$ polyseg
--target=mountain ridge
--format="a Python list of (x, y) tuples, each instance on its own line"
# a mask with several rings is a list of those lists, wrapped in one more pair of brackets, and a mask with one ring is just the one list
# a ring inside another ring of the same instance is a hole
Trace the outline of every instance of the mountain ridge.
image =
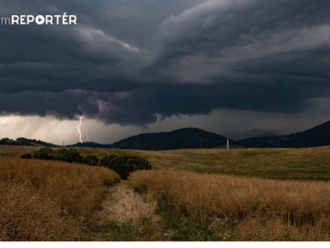
[(240, 132), (227, 133), (229, 134), (225, 135), (234, 140), (241, 140), (249, 138), (253, 138), (269, 136), (276, 136), (280, 135), (276, 132), (264, 129), (254, 128), (256, 129), (251, 129), (246, 131)]
[(2, 138), (0, 141), (0, 145), (6, 145), (23, 146), (39, 146), (54, 147), (58, 147), (58, 145), (57, 145), (39, 140), (33, 139), (29, 139), (21, 137), (19, 138), (15, 139), (17, 140), (6, 138)]
[(314, 147), (330, 145), (330, 121), (325, 122), (314, 127), (301, 132), (294, 133), (287, 135), (258, 137), (250, 138), (241, 140), (237, 140), (236, 142), (247, 147), (254, 148), (295, 148)]
[[(81, 147), (104, 148), (111, 148), (145, 150), (161, 150), (184, 149), (198, 149), (203, 148), (207, 149), (220, 147), (224, 148), (226, 147), (227, 137), (198, 128), (183, 128), (167, 132), (149, 133), (144, 133), (128, 137), (112, 144), (100, 144), (93, 142), (78, 143), (65, 146), (68, 147)], [(229, 138), (230, 145), (242, 146), (248, 148), (298, 148), (324, 146), (330, 145), (330, 120), (314, 127), (301, 132), (294, 133), (286, 135), (255, 137), (239, 140), (233, 140)], [(42, 146), (59, 147), (61, 146), (34, 139), (18, 138), (15, 140), (7, 138), (0, 139), (0, 145)]]
[[(149, 133), (145, 133), (133, 136), (127, 138), (114, 143), (112, 148), (128, 149), (151, 150), (158, 150), (181, 149), (211, 148), (212, 148), (226, 144), (227, 138), (221, 135), (207, 131), (197, 128), (183, 128), (167, 132)], [(232, 140), (230, 140), (231, 143), (236, 143)]]

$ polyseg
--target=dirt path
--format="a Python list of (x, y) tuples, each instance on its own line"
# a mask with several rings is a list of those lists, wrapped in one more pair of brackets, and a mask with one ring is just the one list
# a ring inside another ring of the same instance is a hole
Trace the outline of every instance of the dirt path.
[(161, 217), (156, 214), (156, 202), (152, 201), (151, 196), (142, 196), (133, 191), (127, 184), (123, 183), (109, 188), (106, 197), (106, 198), (102, 204), (102, 209), (96, 216), (96, 228), (94, 240), (102, 241), (119, 240), (164, 240), (163, 221)]

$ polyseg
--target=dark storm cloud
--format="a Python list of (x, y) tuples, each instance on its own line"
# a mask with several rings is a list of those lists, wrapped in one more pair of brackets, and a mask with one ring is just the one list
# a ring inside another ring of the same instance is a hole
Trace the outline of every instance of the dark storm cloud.
[(0, 110), (3, 114), (40, 115), (53, 115), (63, 118), (72, 118), (76, 115), (84, 115), (109, 123), (147, 125), (161, 118), (184, 114), (209, 114), (216, 109), (250, 110), (264, 112), (291, 113), (306, 109), (311, 100), (329, 97), (330, 37), (330, 1), (292, 0), (265, 1), (261, 0), (221, 0), (213, 1), (201, 0), (163, 1), (157, 0), (100, 1), (22, 1), (0, 1), (0, 18), (15, 14), (77, 14), (78, 26), (0, 26)]

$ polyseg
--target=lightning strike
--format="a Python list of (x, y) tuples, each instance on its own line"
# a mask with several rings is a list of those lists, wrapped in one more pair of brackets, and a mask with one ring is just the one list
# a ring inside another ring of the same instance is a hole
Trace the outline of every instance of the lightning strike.
[[(88, 131), (88, 127), (84, 122), (84, 116), (76, 116), (74, 117), (79, 118), (79, 124), (75, 126), (72, 126), (67, 132), (63, 134), (63, 138), (66, 139), (68, 134), (74, 129), (76, 129), (76, 134), (78, 137), (79, 143), (84, 143), (83, 140), (83, 136), (84, 136), (83, 132), (85, 132), (86, 137), (87, 141), (89, 141)], [(85, 131), (84, 130), (85, 127)]]
[(82, 138), (81, 132), (80, 128), (82, 124), (82, 121), (83, 117), (79, 117), (80, 121), (79, 126), (78, 124), (77, 129), (79, 137), (79, 142), (82, 143), (83, 143)]

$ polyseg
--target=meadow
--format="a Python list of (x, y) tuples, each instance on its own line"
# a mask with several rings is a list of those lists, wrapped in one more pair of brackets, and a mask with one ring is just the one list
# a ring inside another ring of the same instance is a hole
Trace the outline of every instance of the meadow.
[[(1, 240), (31, 240), (35, 239), (58, 240), (193, 240), (207, 241), (248, 240), (258, 241), (287, 240), (330, 240), (330, 147), (295, 149), (238, 149), (232, 150), (210, 149), (159, 151), (147, 151), (83, 148), (79, 148), (81, 155), (96, 155), (100, 158), (106, 155), (137, 155), (148, 159), (155, 170), (149, 171), (138, 171), (131, 174), (128, 181), (122, 181), (118, 187), (108, 186), (119, 182), (118, 175), (104, 168), (45, 161), (21, 160), (19, 156), (41, 149), (36, 147), (0, 147), (0, 168), (2, 172), (0, 178), (1, 191), (9, 193), (1, 199), (8, 199), (6, 207), (1, 208), (4, 214), (0, 222), (1, 226), (14, 225), (0, 236)], [(93, 213), (100, 212), (111, 213), (112, 219), (101, 225), (91, 224)], [(36, 216), (51, 219), (50, 223), (63, 223), (51, 225), (43, 219), (39, 222), (49, 228), (36, 228), (30, 223)], [(110, 199), (119, 199), (102, 206), (105, 201), (104, 189), (111, 189)], [(15, 214), (19, 217), (15, 225), (9, 221)], [(30, 211), (29, 219), (22, 216), (21, 211)], [(14, 207), (7, 208), (10, 204), (27, 206), (22, 208)], [(28, 230), (31, 226), (31, 234), (21, 234), (22, 230)], [(9, 235), (13, 226), (16, 231)], [(44, 235), (39, 230), (46, 230)], [(86, 202), (81, 205), (77, 202)]]
[[(237, 149), (233, 150), (211, 149), (180, 150), (158, 151), (147, 151), (91, 148), (78, 148), (83, 156), (93, 154), (101, 158), (106, 155), (114, 154), (119, 155), (136, 155), (141, 156), (147, 159), (156, 170), (170, 170), (195, 172), (203, 174), (223, 174), (240, 176), (245, 177), (255, 177), (268, 179), (283, 180), (322, 181), (326, 181), (330, 180), (330, 147), (318, 147), (316, 148), (286, 149)], [(14, 156), (19, 157), (26, 153), (31, 153), (39, 149), (38, 147), (3, 147), (0, 151), (0, 156)]]

